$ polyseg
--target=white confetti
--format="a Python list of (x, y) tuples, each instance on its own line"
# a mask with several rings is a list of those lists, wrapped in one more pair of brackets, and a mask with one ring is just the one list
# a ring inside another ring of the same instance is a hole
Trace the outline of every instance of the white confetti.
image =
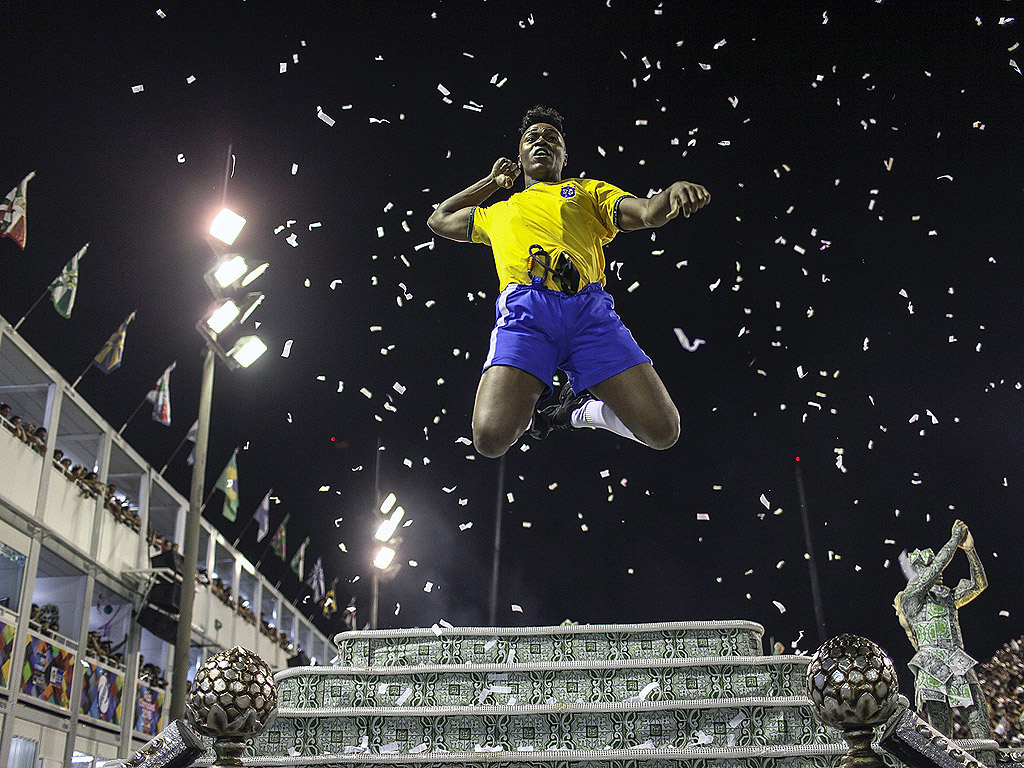
[(290, 339), (285, 342), (281, 356), (285, 358), (289, 357), (293, 342), (294, 341)]
[(673, 330), (681, 346), (689, 352), (695, 352), (702, 344), (706, 343), (704, 339), (696, 338), (691, 342), (681, 328), (676, 327)]
[(132, 85), (131, 91), (132, 89), (132, 93), (139, 93), (144, 91), (144, 86), (141, 84), (133, 86)]
[(522, 613), (523, 611), (522, 607), (516, 604), (512, 604), (511, 607), (512, 612), (515, 612)]
[(778, 610), (779, 610), (780, 614), (784, 614), (786, 612), (786, 608), (781, 602), (773, 600), (773, 603)]
[(320, 106), (317, 106), (317, 117), (326, 124), (330, 127), (335, 124), (335, 120), (329, 116), (322, 110)]

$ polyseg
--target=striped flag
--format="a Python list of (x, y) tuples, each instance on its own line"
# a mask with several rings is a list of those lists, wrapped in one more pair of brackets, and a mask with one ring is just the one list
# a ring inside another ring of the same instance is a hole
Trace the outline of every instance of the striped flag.
[(225, 518), (233, 523), (236, 519), (239, 503), (237, 457), (238, 449), (236, 448), (231, 458), (225, 467), (215, 485), (215, 489), (223, 492), (225, 498), (222, 513)]
[(318, 603), (324, 598), (326, 590), (325, 585), (325, 580), (322, 562), (322, 557), (318, 557), (314, 565), (311, 574), (305, 583), (312, 589), (314, 602)]
[(279, 558), (284, 560), (286, 556), (286, 525), (290, 517), (290, 513), (287, 513), (279, 528), (272, 539), (271, 546)]
[(11, 237), (24, 251), (26, 236), (27, 183), (35, 176), (34, 170), (26, 176), (19, 185), (9, 192), (0, 207), (0, 237)]
[(270, 499), (273, 489), (271, 489), (266, 495), (254, 514), (254, 518), (258, 524), (257, 542), (261, 541), (265, 538), (269, 531), (269, 513)]
[(305, 539), (289, 564), (290, 568), (298, 577), (301, 581), (303, 578), (304, 570), (305, 552), (311, 538), (307, 537)]
[(168, 426), (171, 424), (171, 407), (169, 387), (171, 373), (176, 367), (176, 360), (167, 368), (145, 398), (154, 404), (152, 419)]
[(86, 243), (72, 258), (64, 268), (61, 273), (49, 286), (54, 307), (59, 314), (66, 319), (70, 318), (76, 296), (79, 273), (79, 261), (85, 254), (90, 243)]
[(121, 365), (128, 324), (134, 320), (136, 313), (133, 311), (108, 340), (93, 360), (93, 364), (107, 375)]

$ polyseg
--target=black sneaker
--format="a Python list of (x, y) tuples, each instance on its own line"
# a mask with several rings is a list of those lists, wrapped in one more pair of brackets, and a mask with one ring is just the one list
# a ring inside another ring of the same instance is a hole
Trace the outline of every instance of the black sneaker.
[(563, 430), (571, 428), (570, 419), (573, 412), (584, 403), (594, 398), (589, 393), (585, 391), (579, 395), (575, 394), (569, 385), (565, 384), (561, 390), (558, 403), (535, 411), (532, 424), (528, 432), (530, 437), (537, 440), (545, 439), (553, 430)]

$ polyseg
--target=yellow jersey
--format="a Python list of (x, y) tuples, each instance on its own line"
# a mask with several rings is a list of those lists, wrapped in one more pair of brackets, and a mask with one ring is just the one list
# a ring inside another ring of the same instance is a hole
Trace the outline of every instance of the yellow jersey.
[[(557, 182), (537, 182), (507, 199), (485, 207), (474, 206), (469, 214), (468, 239), (472, 242), (487, 244), (492, 247), (501, 291), (511, 283), (528, 284), (532, 281), (529, 269), (530, 245), (539, 245), (550, 255), (553, 267), (559, 254), (566, 253), (581, 275), (581, 287), (593, 282), (606, 284), (603, 246), (610, 242), (618, 232), (618, 207), (622, 199), (634, 196), (609, 183), (593, 179), (570, 178)], [(544, 285), (554, 290), (559, 288), (547, 274)], [(532, 274), (541, 275), (545, 272), (535, 265)]]

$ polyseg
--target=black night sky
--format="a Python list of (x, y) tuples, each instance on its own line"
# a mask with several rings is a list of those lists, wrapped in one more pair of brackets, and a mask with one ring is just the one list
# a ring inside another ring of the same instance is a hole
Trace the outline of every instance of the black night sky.
[[(242, 508), (238, 525), (220, 519), (218, 498), (206, 511), (232, 541), (273, 486), (272, 530), (289, 511), (289, 545), (311, 536), (307, 567), (321, 554), (342, 606), (354, 594), (362, 623), (368, 617), (376, 449), (381, 440), (380, 482), (409, 512), (395, 576), (382, 585), (382, 627), (486, 624), (498, 462), (472, 455), (470, 412), (493, 320), (497, 283), (488, 248), (433, 239), (425, 223), (433, 205), (485, 175), (498, 156), (515, 156), (521, 114), (539, 102), (564, 113), (571, 175), (602, 178), (643, 197), (681, 178), (705, 185), (714, 196), (710, 207), (658, 230), (621, 234), (606, 250), (617, 309), (658, 369), (682, 414), (682, 440), (661, 454), (604, 432), (574, 431), (512, 449), (506, 461), (499, 625), (745, 618), (764, 623), (768, 635), (808, 652), (818, 647), (793, 466), (800, 455), (830, 636), (848, 630), (878, 640), (902, 665), (912, 653), (890, 605), (905, 582), (896, 559), (902, 550), (943, 544), (957, 516), (969, 523), (992, 586), (961, 612), (967, 651), (981, 660), (1022, 631), (1023, 380), (1021, 357), (1022, 128), (1018, 3), (993, 0), (923, 5), (897, 2), (760, 3), (627, 1), (550, 3), (450, 2), (159, 2), (111, 5), (24, 3), (4, 9), (3, 194), (30, 171), (26, 250), (0, 240), (0, 313), (14, 323), (86, 240), (77, 303), (69, 321), (42, 303), (20, 329), (27, 341), (72, 381), (129, 312), (137, 310), (119, 371), (87, 373), (78, 390), (116, 428), (173, 359), (171, 427), (138, 417), (124, 435), (153, 464), (161, 467), (197, 416), (202, 343), (193, 326), (212, 303), (201, 275), (214, 263), (204, 232), (221, 201), (228, 145), (236, 156), (226, 202), (249, 220), (236, 247), (271, 268), (255, 285), (268, 297), (252, 317), (271, 350), (247, 371), (217, 370), (207, 488), (238, 445)], [(270, 554), (260, 568), (290, 596), (310, 591)], [(182, 451), (167, 475), (186, 497), (190, 475)], [(261, 556), (253, 525), (239, 544), (252, 561)], [(949, 583), (968, 572), (961, 553), (946, 576)], [(707, 342), (687, 352), (673, 329)], [(317, 622), (327, 633), (341, 630), (340, 614)]]

